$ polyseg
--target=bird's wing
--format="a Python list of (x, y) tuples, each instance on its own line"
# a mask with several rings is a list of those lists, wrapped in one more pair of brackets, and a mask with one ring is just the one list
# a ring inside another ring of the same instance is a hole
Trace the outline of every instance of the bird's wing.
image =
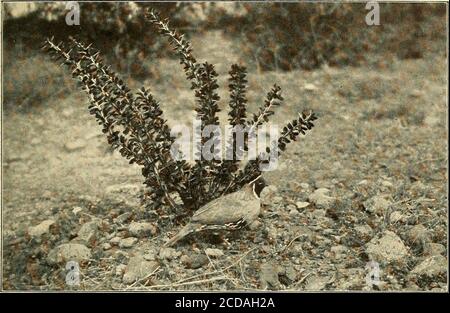
[(242, 205), (246, 205), (242, 201), (239, 191), (216, 199), (210, 202), (195, 212), (191, 220), (193, 222), (198, 222), (204, 224), (224, 224), (237, 221), (242, 218)]

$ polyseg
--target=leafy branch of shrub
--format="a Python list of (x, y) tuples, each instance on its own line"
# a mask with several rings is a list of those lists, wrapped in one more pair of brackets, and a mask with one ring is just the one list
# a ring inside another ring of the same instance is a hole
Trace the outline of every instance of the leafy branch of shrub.
[[(184, 173), (187, 169), (187, 164), (183, 161), (174, 162), (170, 155), (170, 147), (174, 140), (170, 138), (170, 130), (161, 116), (162, 112), (151, 94), (142, 88), (135, 100), (122, 80), (103, 63), (98, 52), (94, 52), (90, 46), (86, 46), (72, 38), (70, 48), (66, 51), (62, 44), (55, 45), (52, 40), (47, 39), (44, 48), (59, 61), (68, 66), (71, 70), (72, 76), (78, 80), (89, 96), (90, 103), (88, 107), (90, 113), (95, 116), (112, 147), (118, 150), (131, 164), (136, 163), (142, 166), (142, 174), (146, 177), (145, 184), (155, 190), (154, 201), (161, 202), (164, 197), (168, 204), (175, 206), (169, 194), (172, 190), (176, 190), (182, 193), (183, 189), (181, 178), (185, 176)], [(163, 179), (162, 175), (167, 172), (172, 174)]]
[[(197, 116), (201, 121), (201, 131), (207, 125), (219, 125), (217, 114), (219, 111), (218, 102), (220, 98), (217, 92), (218, 86), (216, 77), (218, 76), (213, 65), (206, 62), (199, 65), (192, 53), (191, 43), (184, 39), (184, 35), (179, 34), (177, 31), (170, 29), (168, 19), (162, 19), (158, 12), (154, 10), (149, 10), (147, 16), (149, 20), (163, 36), (167, 37), (170, 43), (179, 57), (180, 62), (183, 66), (187, 78), (191, 83), (191, 88), (194, 92), (197, 101), (197, 105), (195, 109)], [(194, 177), (192, 184), (193, 188), (196, 188), (195, 193), (200, 197), (199, 201), (203, 202), (203, 195), (208, 192), (204, 188), (208, 183), (208, 176), (219, 172), (219, 163), (214, 160), (205, 160), (203, 157), (201, 146), (211, 138), (201, 136), (201, 143), (197, 149), (200, 161), (196, 163), (193, 169)]]
[(240, 170), (234, 181), (227, 187), (226, 192), (234, 192), (241, 186), (251, 181), (260, 175), (262, 166), (266, 165), (267, 166), (274, 154), (277, 157), (286, 150), (286, 145), (292, 141), (296, 141), (299, 135), (305, 135), (307, 131), (312, 129), (314, 126), (314, 122), (317, 118), (315, 114), (311, 111), (308, 113), (299, 114), (298, 118), (293, 120), (283, 127), (283, 130), (277, 140), (270, 143), (270, 146), (266, 147), (266, 151), (259, 154), (256, 160), (250, 160), (246, 165), (243, 170)]

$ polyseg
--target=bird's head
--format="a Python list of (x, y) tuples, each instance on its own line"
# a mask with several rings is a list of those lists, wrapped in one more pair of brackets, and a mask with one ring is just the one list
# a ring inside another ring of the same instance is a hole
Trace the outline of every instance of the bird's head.
[(260, 194), (261, 192), (267, 185), (264, 179), (263, 179), (261, 175), (260, 175), (250, 182), (248, 184), (251, 188), (255, 197), (259, 199), (260, 198)]

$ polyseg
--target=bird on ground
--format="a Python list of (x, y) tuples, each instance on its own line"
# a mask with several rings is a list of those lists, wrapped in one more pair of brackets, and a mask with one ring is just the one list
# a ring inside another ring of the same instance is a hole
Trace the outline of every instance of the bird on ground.
[(196, 211), (187, 225), (182, 228), (176, 235), (166, 242), (165, 246), (172, 246), (180, 240), (191, 234), (206, 230), (213, 230), (217, 231), (222, 230), (231, 231), (240, 229), (254, 222), (260, 213), (261, 204), (259, 196), (262, 190), (266, 185), (260, 175), (258, 177), (246, 185), (240, 190), (218, 198), (208, 203)]

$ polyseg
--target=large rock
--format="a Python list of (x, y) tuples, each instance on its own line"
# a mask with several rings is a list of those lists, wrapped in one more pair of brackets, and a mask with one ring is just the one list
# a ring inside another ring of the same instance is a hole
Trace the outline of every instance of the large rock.
[(419, 276), (424, 276), (431, 277), (435, 276), (444, 275), (447, 273), (447, 260), (444, 256), (440, 255), (436, 255), (427, 258), (419, 264), (412, 270), (411, 274)]
[(330, 190), (326, 188), (319, 188), (309, 195), (309, 201), (310, 201), (315, 204), (316, 207), (320, 209), (324, 209), (326, 210), (331, 208), (335, 205), (336, 201), (336, 198), (328, 196), (327, 194), (331, 191)]
[(77, 240), (80, 240), (85, 243), (89, 245), (92, 245), (98, 238), (99, 228), (101, 224), (101, 220), (96, 219), (82, 225), (80, 229), (77, 234)]
[(140, 238), (145, 237), (156, 234), (156, 228), (153, 224), (145, 222), (133, 222), (128, 226), (128, 231), (132, 236)]
[(50, 251), (47, 257), (47, 262), (50, 264), (60, 264), (65, 263), (69, 261), (73, 261), (80, 262), (85, 261), (91, 258), (91, 250), (83, 244), (75, 243), (67, 243), (58, 246)]
[(50, 228), (55, 222), (54, 220), (50, 219), (46, 220), (45, 220), (39, 224), (28, 229), (28, 234), (32, 237), (40, 237), (43, 235), (48, 233)]
[(124, 272), (123, 281), (125, 284), (129, 284), (133, 283), (138, 280), (143, 279), (149, 276), (156, 271), (159, 265), (156, 261), (148, 261), (144, 259), (142, 255), (138, 255), (133, 257), (129, 260), (128, 264)]
[(367, 245), (366, 251), (370, 258), (375, 261), (382, 263), (400, 262), (404, 260), (408, 255), (408, 251), (406, 247), (400, 238), (394, 233), (390, 231), (385, 231), (381, 238), (373, 238)]

